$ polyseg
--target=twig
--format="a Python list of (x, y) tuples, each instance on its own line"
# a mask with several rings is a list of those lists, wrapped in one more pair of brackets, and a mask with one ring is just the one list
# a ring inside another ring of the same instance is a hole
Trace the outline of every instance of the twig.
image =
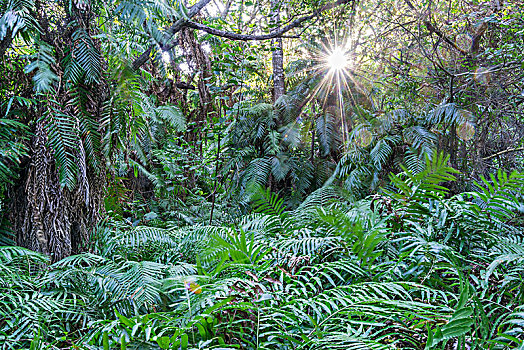
[(505, 150), (501, 151), (486, 157), (482, 158), (484, 160), (488, 160), (497, 156), (508, 153), (513, 152), (524, 151), (524, 147), (519, 147), (521, 148), (509, 148)]

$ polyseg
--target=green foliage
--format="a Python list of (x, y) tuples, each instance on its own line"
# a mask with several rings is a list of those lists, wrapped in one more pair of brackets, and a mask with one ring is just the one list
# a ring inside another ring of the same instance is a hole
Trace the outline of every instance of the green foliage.
[(426, 169), (426, 159), (432, 160), (437, 156), (438, 130), (469, 121), (466, 114), (454, 103), (438, 105), (434, 107), (428, 106), (426, 110), (420, 111), (414, 111), (407, 108), (391, 110), (387, 112), (367, 110), (359, 106), (349, 109), (346, 113), (353, 113), (352, 118), (356, 125), (349, 135), (350, 141), (346, 152), (339, 162), (333, 177), (343, 180), (345, 188), (363, 197), (377, 190), (381, 186), (387, 185), (387, 178), (391, 172), (395, 173), (407, 169), (415, 175)]
[[(75, 187), (78, 167), (75, 161), (75, 151), (80, 143), (77, 126), (73, 118), (63, 113), (57, 108), (51, 107), (44, 116), (45, 124), (48, 131), (48, 138), (50, 145), (54, 151), (54, 155), (58, 170), (60, 183), (71, 190)], [(58, 105), (56, 101), (53, 102)]]
[(17, 177), (16, 164), (20, 162), (23, 156), (27, 155), (27, 148), (22, 141), (27, 138), (26, 134), (27, 130), (26, 126), (14, 120), (1, 118), (0, 121), (0, 184), (8, 182), (12, 182), (13, 179)]
[(52, 66), (56, 64), (56, 60), (54, 56), (54, 48), (47, 43), (43, 42), (39, 42), (38, 52), (33, 55), (34, 61), (27, 66), (24, 73), (29, 73), (36, 71), (33, 79), (35, 84), (35, 91), (43, 93), (51, 92), (54, 84), (58, 81), (58, 77)]
[(304, 91), (297, 89), (288, 93), (273, 105), (262, 103), (251, 106), (238, 106), (240, 116), (228, 127), (226, 138), (222, 141), (226, 146), (224, 151), (228, 156), (228, 161), (223, 167), (222, 176), (226, 176), (227, 172), (234, 170), (231, 192), (243, 202), (249, 200), (250, 193), (255, 192), (257, 188), (274, 185), (283, 190), (279, 193), (288, 199), (286, 204), (294, 208), (302, 201), (305, 196), (323, 185), (330, 174), (330, 165), (328, 159), (317, 159), (313, 162), (307, 143), (311, 125), (303, 122), (301, 116), (301, 109), (296, 106), (304, 95)]
[[(38, 324), (42, 341), (59, 332), (63, 324), (76, 330), (65, 337), (81, 347), (174, 348), (229, 348), (374, 349), (441, 349), (451, 346), (494, 349), (517, 348), (522, 344), (521, 320), (523, 255), (523, 232), (512, 225), (510, 211), (496, 218), (498, 222), (485, 221), (491, 214), (465, 198), (481, 198), (500, 213), (499, 201), (488, 201), (498, 195), (517, 203), (521, 194), (520, 175), (501, 175), (479, 183), (479, 190), (448, 198), (448, 190), (441, 183), (452, 181), (456, 171), (447, 165), (448, 159), (440, 154), (427, 162), (425, 169), (415, 175), (406, 168), (402, 174), (391, 175), (394, 191), (355, 202), (345, 201), (343, 193), (331, 188), (318, 190), (294, 211), (284, 210), (283, 201), (274, 192), (260, 190), (253, 199), (258, 212), (245, 217), (231, 226), (192, 226), (168, 229), (130, 226), (119, 222), (107, 222), (95, 231), (93, 252), (67, 258), (41, 269), (48, 261), (44, 256), (19, 248), (7, 247), (0, 251), (4, 284), (11, 288), (2, 292), (2, 301), (11, 318), (2, 324), (4, 336), (15, 344), (29, 344), (24, 337)], [(470, 230), (473, 216), (480, 218), (477, 229)], [(47, 323), (37, 322), (44, 316)]]
[[(9, 77), (0, 81), (0, 245), (0, 346), (12, 349), (524, 349), (524, 295), (523, 174), (499, 170), (521, 167), (522, 66), (522, 24), (514, 5), (483, 1), (467, 4), (471, 11), (457, 15), (458, 2), (424, 4), (431, 16), (419, 16), (417, 1), (357, 2), (327, 2), (282, 2), (275, 17), (273, 2), (231, 1), (190, 19), (196, 2), (127, 0), (123, 1), (75, 0), (64, 1), (0, 0), (1, 73)], [(283, 41), (301, 37), (301, 47), (286, 44), (286, 64), (291, 56), (300, 58), (285, 65), (287, 93), (271, 101), (273, 72), (269, 67), (269, 56), (278, 52), (274, 41), (250, 43), (222, 38), (194, 27), (206, 25), (219, 32), (266, 34), (285, 23), (292, 25), (308, 14), (314, 14)], [(345, 80), (335, 84), (333, 70), (326, 67), (326, 51), (332, 50), (329, 35), (337, 36), (350, 27), (351, 65), (338, 72)], [(38, 248), (45, 240), (51, 247), (61, 242), (84, 252), (57, 260), (12, 244), (26, 241)], [(464, 53), (454, 43), (457, 27), (488, 43)], [(478, 68), (492, 69), (493, 83), (479, 80)], [(7, 216), (19, 221), (16, 233), (10, 231)], [(442, 56), (442, 51), (452, 51), (454, 63)], [(425, 99), (424, 88), (435, 90)], [(100, 219), (97, 227), (83, 227)], [(305, 60), (305, 49), (315, 57)], [(401, 27), (409, 36), (397, 35)], [(148, 58), (137, 66), (137, 57)]]
[(456, 180), (454, 174), (459, 172), (448, 165), (449, 157), (441, 154), (432, 158), (434, 160), (426, 159), (426, 166), (422, 172), (414, 174), (405, 167), (401, 166), (404, 172), (400, 174), (390, 174), (391, 184), (401, 192), (397, 198), (407, 201), (415, 200), (418, 204), (427, 201), (428, 198), (441, 199), (447, 194), (448, 189), (440, 184)]

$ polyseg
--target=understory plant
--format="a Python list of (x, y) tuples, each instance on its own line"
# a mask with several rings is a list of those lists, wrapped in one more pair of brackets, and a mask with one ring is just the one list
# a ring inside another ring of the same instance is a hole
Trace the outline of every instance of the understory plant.
[(446, 185), (454, 181), (457, 171), (449, 166), (447, 157), (436, 155), (416, 175), (405, 167), (403, 172), (390, 175), (391, 185), (376, 195), (357, 201), (350, 200), (344, 190), (334, 187), (323, 187), (314, 192), (295, 210), (287, 210), (283, 200), (269, 190), (259, 190), (252, 198), (253, 212), (237, 221), (214, 225), (165, 226), (161, 228), (132, 225), (109, 219), (94, 230), (90, 252), (72, 256), (51, 264), (45, 256), (19, 247), (1, 246), (0, 341), (6, 349), (32, 348), (137, 349), (522, 349), (524, 342), (523, 300), (524, 234), (519, 222), (524, 175), (500, 172), (475, 184), (473, 191), (450, 196)]

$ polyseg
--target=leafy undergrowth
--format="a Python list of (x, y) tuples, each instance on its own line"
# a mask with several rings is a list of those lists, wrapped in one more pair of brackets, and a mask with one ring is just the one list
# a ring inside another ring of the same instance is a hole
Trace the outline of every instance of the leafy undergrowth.
[(475, 191), (449, 197), (442, 183), (453, 181), (455, 171), (447, 166), (447, 158), (435, 157), (417, 176), (409, 172), (391, 176), (392, 186), (381, 194), (351, 203), (336, 188), (328, 187), (316, 191), (296, 210), (287, 212), (275, 194), (263, 192), (255, 200), (256, 212), (235, 223), (225, 223), (220, 226), (192, 226), (170, 229), (135, 227), (109, 220), (96, 229), (90, 252), (66, 258), (53, 264), (43, 255), (17, 247), (0, 247), (0, 340), (5, 348), (130, 349), (493, 349), (524, 348), (524, 235), (519, 218), (524, 176), (503, 174), (481, 181)]

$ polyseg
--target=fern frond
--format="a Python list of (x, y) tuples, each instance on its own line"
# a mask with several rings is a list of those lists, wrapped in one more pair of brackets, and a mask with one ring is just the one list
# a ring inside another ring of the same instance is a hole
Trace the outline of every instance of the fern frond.
[(32, 56), (33, 61), (24, 69), (25, 73), (30, 73), (36, 70), (36, 73), (33, 78), (35, 85), (35, 90), (38, 92), (47, 93), (51, 92), (54, 85), (59, 79), (53, 68), (56, 63), (54, 55), (54, 48), (48, 44), (42, 41), (38, 42), (38, 52)]
[[(59, 173), (59, 178), (60, 184), (72, 190), (76, 186), (78, 167), (74, 152), (79, 142), (77, 121), (70, 116), (64, 113), (55, 107), (49, 106), (44, 115), (45, 126), (48, 134), (48, 142), (52, 149)], [(56, 106), (59, 103), (55, 102)]]
[(175, 130), (180, 132), (185, 131), (186, 127), (186, 122), (185, 117), (182, 113), (178, 107), (170, 105), (172, 106), (160, 106), (155, 108), (155, 111), (158, 116), (159, 117), (169, 123), (169, 125), (175, 129)]

